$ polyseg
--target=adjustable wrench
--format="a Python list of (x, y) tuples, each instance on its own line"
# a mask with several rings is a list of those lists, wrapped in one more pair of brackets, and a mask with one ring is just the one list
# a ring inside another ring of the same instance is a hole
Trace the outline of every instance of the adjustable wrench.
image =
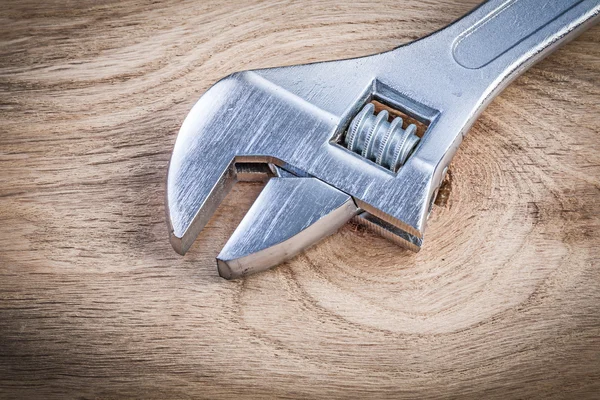
[[(277, 265), (336, 230), (352, 218), (413, 251), (419, 250), (430, 209), (448, 166), (466, 133), (487, 104), (507, 85), (530, 66), (597, 21), (600, 11), (600, 0), (489, 0), (456, 22), (431, 35), (391, 51), (360, 58), (234, 73), (217, 82), (195, 104), (180, 129), (169, 166), (166, 196), (166, 211), (172, 247), (184, 255), (235, 182), (253, 179), (269, 179), (265, 187), (217, 258), (218, 273), (228, 280)], [(414, 128), (401, 121), (390, 121), (385, 111), (373, 116), (372, 100), (376, 100), (426, 125), (427, 129), (421, 137), (416, 136)]]

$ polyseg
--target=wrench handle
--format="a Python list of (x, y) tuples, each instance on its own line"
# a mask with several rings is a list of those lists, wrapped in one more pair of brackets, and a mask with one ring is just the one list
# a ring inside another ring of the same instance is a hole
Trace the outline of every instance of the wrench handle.
[(514, 78), (534, 63), (597, 21), (600, 14), (600, 0), (489, 0), (449, 28), (452, 42), (452, 56), (461, 67), (473, 70), (484, 70), (489, 77)]

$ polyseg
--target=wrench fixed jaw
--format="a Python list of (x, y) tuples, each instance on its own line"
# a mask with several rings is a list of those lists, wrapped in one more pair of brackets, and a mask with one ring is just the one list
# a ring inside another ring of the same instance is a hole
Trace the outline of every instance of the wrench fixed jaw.
[[(344, 79), (339, 84), (319, 75), (319, 71), (330, 71), (331, 67), (319, 64), (292, 68), (296, 71), (266, 71), (264, 77), (260, 71), (234, 74), (213, 86), (195, 105), (181, 127), (174, 149), (169, 168), (167, 184), (167, 217), (173, 248), (182, 255), (186, 252), (237, 179), (234, 162), (258, 162), (275, 164), (307, 176), (312, 176), (360, 200), (376, 184), (382, 186), (395, 182), (395, 174), (331, 143), (333, 138), (338, 136), (355, 110), (372, 96), (373, 78), (369, 72), (356, 77), (363, 85), (348, 85)], [(304, 68), (309, 69), (301, 75), (317, 76), (317, 82), (305, 82), (299, 86), (294, 82), (279, 82), (267, 79), (293, 74)], [(365, 65), (365, 60), (351, 60), (355, 66)], [(346, 62), (335, 62), (338, 68)]]

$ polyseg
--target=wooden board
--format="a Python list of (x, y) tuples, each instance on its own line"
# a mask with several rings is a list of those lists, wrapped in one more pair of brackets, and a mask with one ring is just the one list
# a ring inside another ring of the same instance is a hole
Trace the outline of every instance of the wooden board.
[(232, 283), (217, 277), (214, 258), (262, 187), (257, 184), (237, 185), (186, 257), (175, 255), (168, 242), (163, 203), (166, 168), (177, 130), (193, 103), (217, 79), (238, 70), (360, 56), (389, 49), (442, 27), (475, 6), (478, 0), (380, 1), (166, 1), (78, 2), (3, 0), (0, 15), (0, 392), (2, 398), (263, 398), (599, 398), (600, 385), (600, 26), (592, 29), (526, 73), (493, 102), (472, 129), (450, 168), (452, 180), (443, 205), (434, 207), (423, 250), (416, 255), (351, 225), (279, 268)]

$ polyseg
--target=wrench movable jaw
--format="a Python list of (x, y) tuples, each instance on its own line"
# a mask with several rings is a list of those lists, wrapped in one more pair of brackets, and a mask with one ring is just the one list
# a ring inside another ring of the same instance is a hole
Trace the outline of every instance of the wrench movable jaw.
[(296, 177), (282, 178), (277, 177), (270, 180), (217, 257), (219, 274), (226, 279), (233, 279), (270, 268), (284, 262), (325, 237), (334, 233), (359, 212), (351, 197), (314, 178), (300, 178)]

